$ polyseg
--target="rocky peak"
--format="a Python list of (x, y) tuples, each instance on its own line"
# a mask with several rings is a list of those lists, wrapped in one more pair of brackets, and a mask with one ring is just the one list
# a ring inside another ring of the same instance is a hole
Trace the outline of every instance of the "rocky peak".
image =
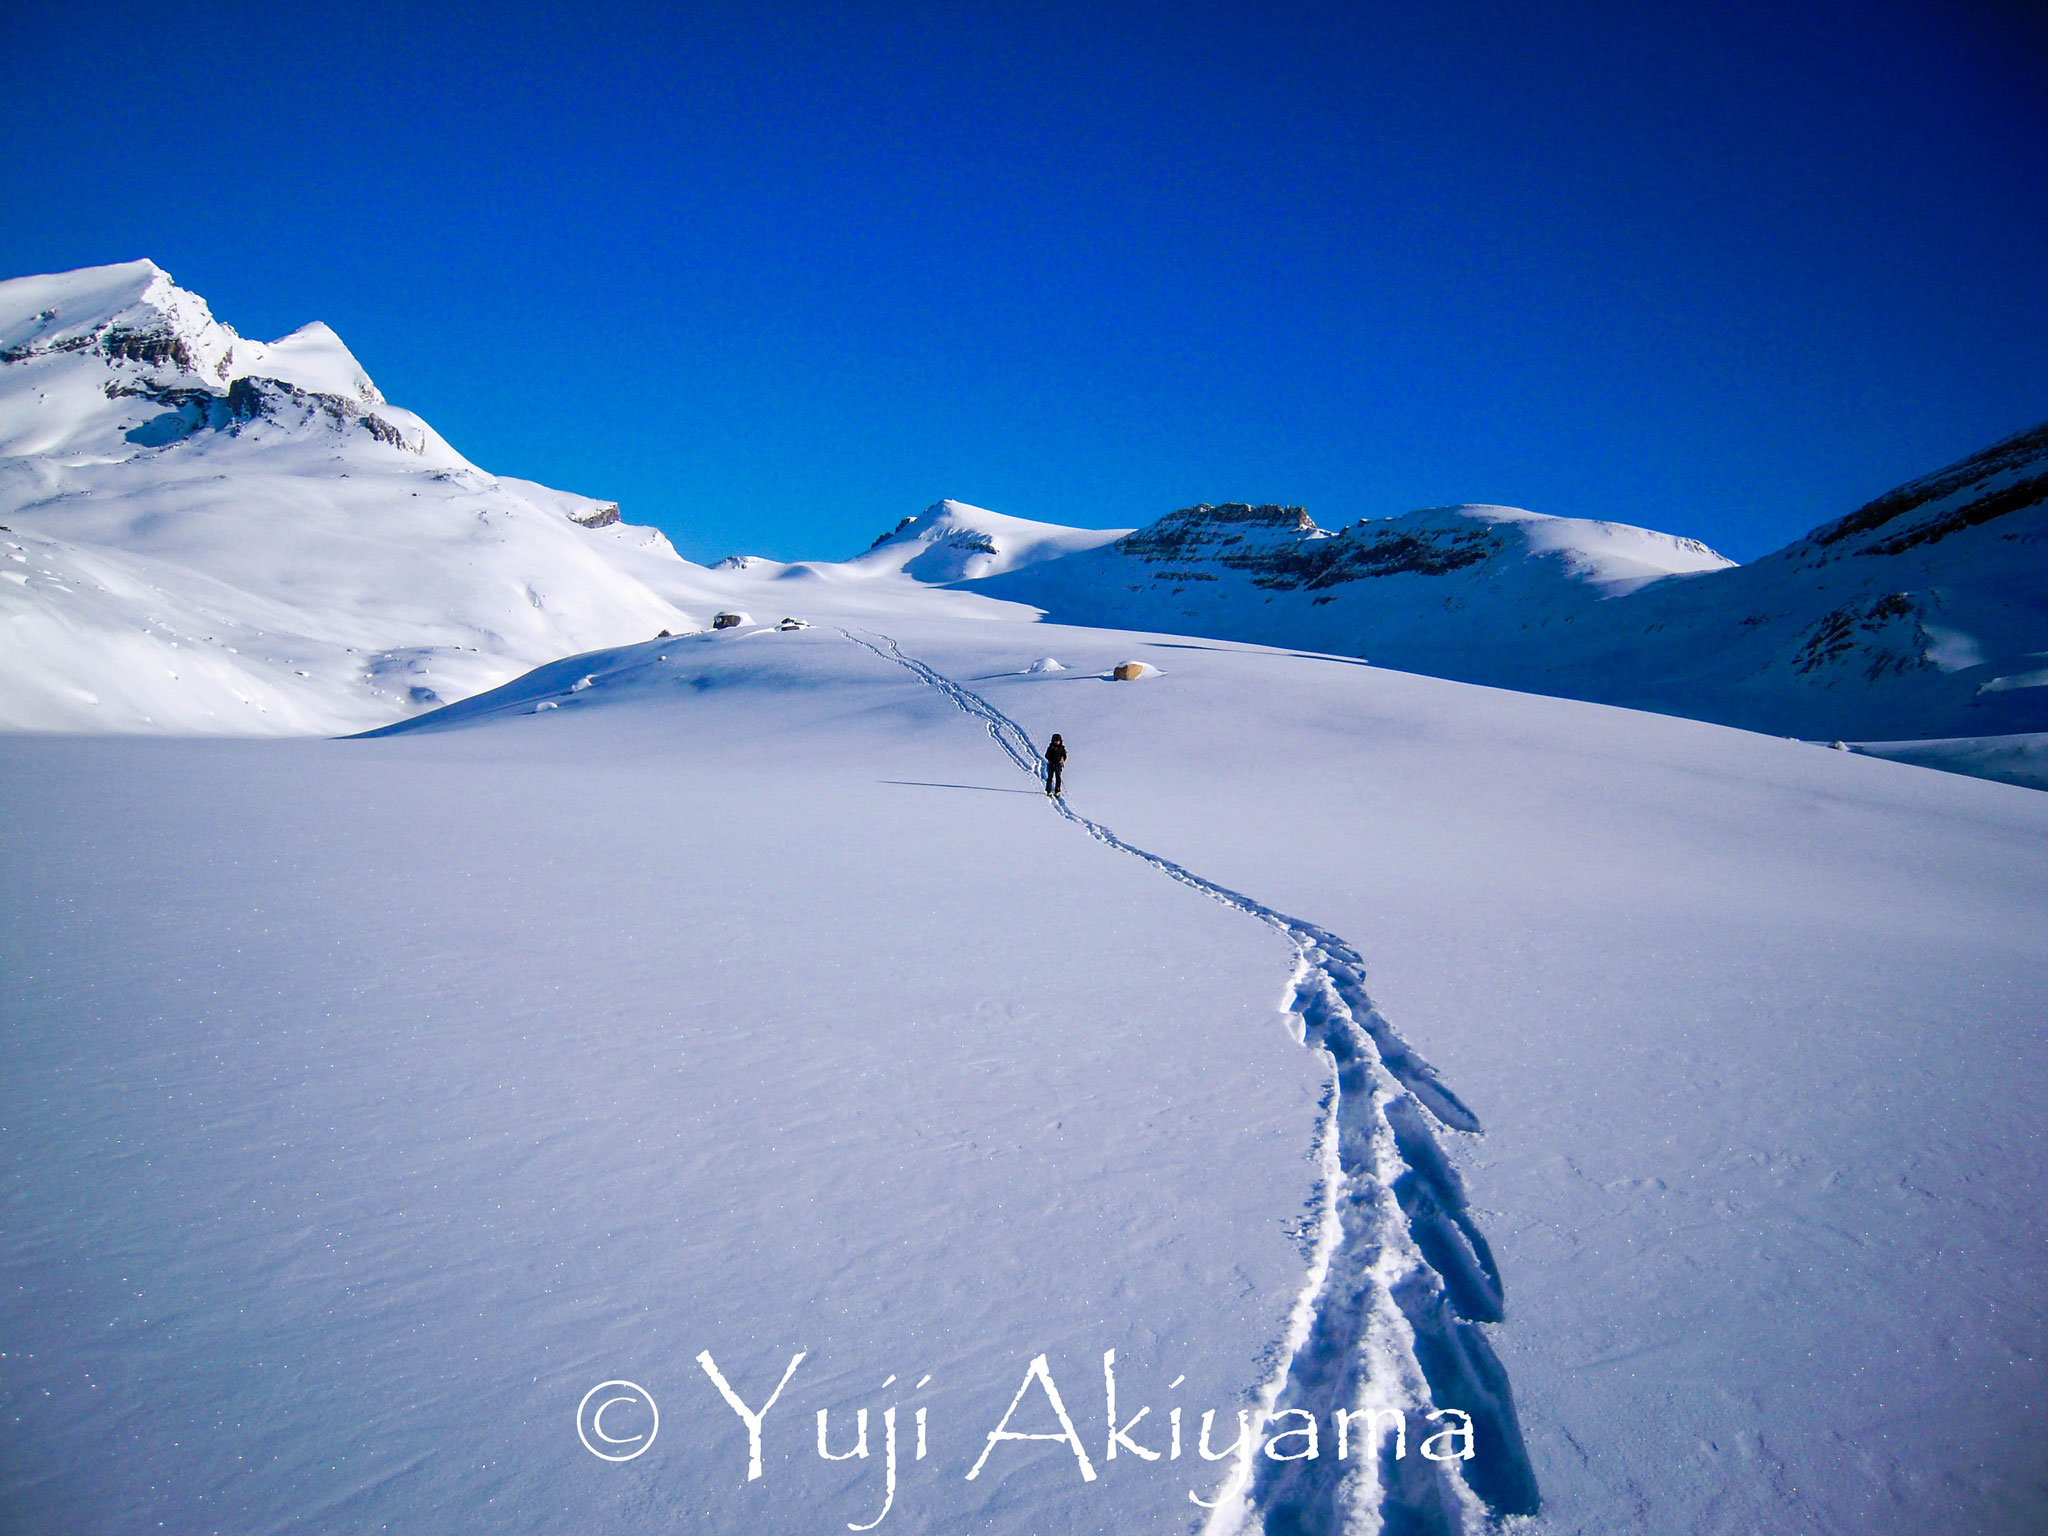
[(870, 549), (878, 548), (899, 535), (919, 520), (916, 515), (906, 515), (893, 527), (878, 535), (871, 543)]
[(0, 365), (25, 363), (72, 354), (93, 354), (134, 383), (138, 374), (148, 386), (159, 388), (200, 385), (219, 391), (243, 379), (272, 379), (304, 393), (343, 398), (363, 408), (388, 403), (335, 331), (317, 320), (270, 344), (247, 339), (214, 318), (204, 298), (181, 288), (154, 262), (141, 261), (0, 282)]
[(148, 260), (0, 281), (0, 362), (17, 363), (52, 354), (92, 351), (113, 364), (133, 364), (226, 380), (230, 375), (227, 359), (239, 337), (213, 318), (203, 298), (176, 287), (167, 273)]
[(1116, 542), (1115, 548), (1122, 554), (1150, 561), (1222, 560), (1227, 564), (1234, 563), (1232, 556), (1293, 544), (1307, 538), (1327, 537), (1302, 507), (1265, 504), (1224, 503), (1219, 505), (1201, 504), (1172, 512)]

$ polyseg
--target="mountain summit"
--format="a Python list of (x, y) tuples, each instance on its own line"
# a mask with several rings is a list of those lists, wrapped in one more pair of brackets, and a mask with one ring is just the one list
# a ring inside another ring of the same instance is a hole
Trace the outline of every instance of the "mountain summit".
[(977, 580), (1090, 550), (1116, 539), (1123, 530), (1089, 530), (1025, 520), (947, 499), (903, 520), (875, 540), (869, 550), (844, 563), (847, 568), (866, 574), (900, 572), (931, 583)]
[(616, 505), (488, 473), (467, 461), (420, 417), (388, 401), (338, 335), (318, 321), (267, 344), (242, 337), (147, 260), (0, 282), (0, 577), (0, 611), (10, 642), (0, 654), (0, 725), (28, 728), (330, 733), (374, 725), (492, 685), (553, 657), (693, 623), (674, 599), (685, 566), (658, 532), (621, 523)]
[[(127, 442), (158, 447), (204, 424), (207, 410), (258, 414), (251, 385), (258, 382), (346, 403), (350, 414), (421, 453), (433, 434), (418, 417), (390, 406), (340, 338), (326, 324), (316, 321), (271, 344), (247, 340), (214, 318), (203, 298), (179, 288), (154, 261), (140, 261), (0, 283), (0, 364), (26, 365), (37, 386), (37, 409), (0, 419), (0, 453), (29, 454), (112, 447), (99, 439), (118, 417), (133, 417), (136, 400), (163, 407), (176, 419), (131, 429)], [(16, 400), (25, 392), (9, 387), (5, 397)], [(64, 368), (65, 359), (88, 364)]]

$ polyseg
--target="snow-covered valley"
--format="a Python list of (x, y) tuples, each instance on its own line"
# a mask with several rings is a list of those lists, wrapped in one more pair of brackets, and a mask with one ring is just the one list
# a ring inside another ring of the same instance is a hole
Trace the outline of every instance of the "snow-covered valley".
[[(944, 500), (843, 561), (689, 563), (610, 503), (486, 473), (383, 395), (326, 326), (251, 344), (147, 262), (0, 284), (0, 752), (16, 803), (0, 832), (0, 1119), (15, 1150), (0, 1195), (0, 1524), (27, 1531), (612, 1530), (1320, 1533), (2034, 1532), (2048, 1506), (2043, 1385), (2048, 796), (1989, 778), (2041, 781), (2040, 443), (2023, 436), (1742, 567), (1675, 535), (1490, 506), (1436, 509), (1324, 531), (1296, 507), (1193, 507), (1136, 530), (1067, 528)], [(1056, 730), (1072, 748), (1064, 801), (1042, 793), (1038, 755)]]

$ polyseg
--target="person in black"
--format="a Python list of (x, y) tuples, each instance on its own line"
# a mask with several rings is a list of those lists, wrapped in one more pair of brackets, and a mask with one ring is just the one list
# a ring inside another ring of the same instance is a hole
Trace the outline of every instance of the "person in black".
[(1046, 793), (1050, 796), (1061, 796), (1063, 792), (1063, 769), (1067, 756), (1067, 750), (1060, 735), (1055, 732), (1045, 752)]

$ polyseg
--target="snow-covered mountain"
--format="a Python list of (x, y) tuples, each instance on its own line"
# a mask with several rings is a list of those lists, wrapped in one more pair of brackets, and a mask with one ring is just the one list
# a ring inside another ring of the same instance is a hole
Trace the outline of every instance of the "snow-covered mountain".
[(1043, 606), (1055, 618), (1205, 634), (1348, 653), (1445, 674), (1484, 670), (1501, 650), (1526, 643), (1525, 632), (1570, 620), (1607, 600), (1671, 576), (1725, 569), (1732, 563), (1699, 542), (1619, 524), (1563, 518), (1490, 505), (1435, 508), (1325, 531), (1300, 507), (1226, 504), (1186, 508), (1086, 554), (977, 583), (978, 590)]
[(1639, 654), (1634, 694), (1617, 688), (1607, 696), (1770, 731), (1861, 738), (1983, 736), (2048, 729), (2048, 423), (1896, 489), (1765, 558), (1694, 584), (1659, 585), (1609, 614), (1560, 665), (1588, 678), (1632, 652)]
[(893, 529), (877, 538), (869, 550), (841, 564), (862, 574), (903, 573), (928, 582), (972, 580), (1001, 575), (1039, 563), (1097, 549), (1132, 531), (1082, 529), (1015, 518), (946, 498), (916, 516), (905, 517)]
[(781, 562), (754, 555), (730, 555), (715, 568), (723, 572), (743, 572), (754, 581), (821, 578), (841, 586), (907, 576), (919, 586), (943, 586), (1007, 574), (1032, 565), (1098, 549), (1132, 532), (1128, 529), (1098, 530), (1051, 524), (1014, 517), (945, 498), (918, 514), (906, 516), (859, 554), (846, 560)]
[(549, 658), (702, 622), (688, 608), (691, 572), (657, 531), (620, 522), (617, 506), (479, 470), (414, 414), (388, 402), (334, 331), (317, 322), (267, 345), (240, 337), (150, 261), (0, 282), (0, 660), (0, 725), (17, 729), (329, 732), (369, 726), (488, 687)]
[(1854, 738), (1977, 737), (2048, 729), (2048, 430), (2040, 427), (1899, 489), (1750, 566), (1737, 566), (1696, 541), (1635, 527), (1477, 505), (1427, 510), (1325, 532), (1301, 508), (1237, 505), (1191, 507), (1086, 552), (971, 581), (975, 590), (1036, 605), (1060, 621), (1165, 630), (1348, 653), (1407, 670), (1669, 712), (1783, 734)]

